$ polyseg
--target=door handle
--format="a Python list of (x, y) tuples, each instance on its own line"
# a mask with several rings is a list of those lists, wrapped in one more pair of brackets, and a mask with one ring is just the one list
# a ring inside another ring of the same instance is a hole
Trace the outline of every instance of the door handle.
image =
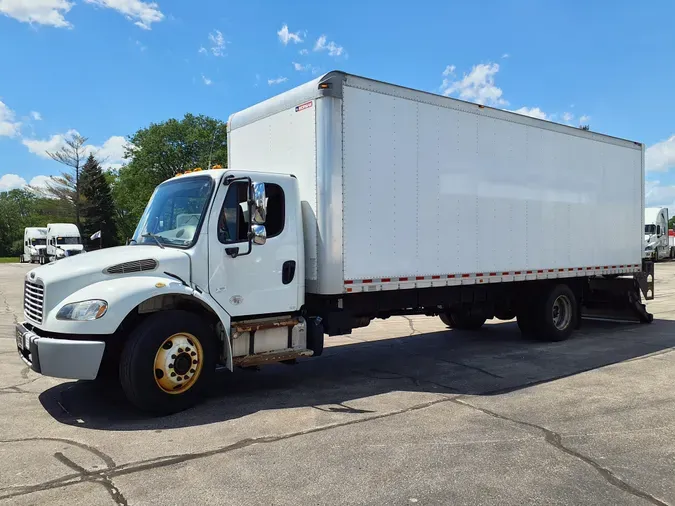
[(282, 281), (285, 286), (293, 281), (296, 267), (296, 262), (292, 260), (284, 262), (282, 269)]

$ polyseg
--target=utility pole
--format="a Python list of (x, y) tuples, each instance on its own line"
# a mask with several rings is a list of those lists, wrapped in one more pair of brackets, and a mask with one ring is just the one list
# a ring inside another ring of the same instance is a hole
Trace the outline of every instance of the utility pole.
[(208, 165), (207, 169), (210, 170), (211, 168), (212, 156), (213, 146), (215, 142), (215, 139), (219, 129), (219, 126), (217, 126), (213, 133), (212, 140), (210, 146)]

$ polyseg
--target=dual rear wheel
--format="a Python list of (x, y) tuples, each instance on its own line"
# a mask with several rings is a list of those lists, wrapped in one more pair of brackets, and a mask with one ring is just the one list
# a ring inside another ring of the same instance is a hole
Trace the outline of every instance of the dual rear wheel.
[[(557, 284), (546, 290), (530, 293), (531, 301), (522, 307), (517, 316), (517, 323), (523, 335), (545, 341), (562, 341), (568, 339), (577, 325), (579, 319), (577, 298), (573, 290), (567, 284)], [(449, 327), (458, 330), (477, 330), (485, 323), (485, 318), (466, 311), (450, 311), (440, 315), (440, 319)]]

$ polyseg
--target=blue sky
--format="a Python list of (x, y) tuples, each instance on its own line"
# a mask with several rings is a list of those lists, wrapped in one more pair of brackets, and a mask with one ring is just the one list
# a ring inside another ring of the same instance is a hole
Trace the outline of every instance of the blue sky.
[(230, 113), (311, 79), (317, 74), (336, 69), (576, 125), (582, 120), (593, 130), (646, 143), (648, 147), (647, 204), (675, 206), (675, 52), (675, 2), (655, 0), (639, 6), (633, 2), (525, 1), (467, 3), (442, 1), (409, 3), (343, 0), (340, 4), (315, 2), (185, 0), (0, 0), (0, 191), (19, 186), (59, 172), (61, 167), (46, 157), (45, 149), (57, 149), (64, 135), (74, 130), (89, 138), (89, 144), (113, 165), (120, 165), (124, 137), (153, 122), (198, 112), (227, 120)]

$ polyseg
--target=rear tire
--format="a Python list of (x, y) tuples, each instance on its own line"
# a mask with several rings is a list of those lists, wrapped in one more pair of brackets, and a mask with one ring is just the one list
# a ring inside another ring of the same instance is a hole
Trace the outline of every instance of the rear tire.
[(459, 330), (477, 330), (481, 328), (487, 319), (479, 315), (473, 314), (467, 311), (449, 311), (441, 316), (441, 319), (448, 327)]
[(547, 293), (530, 295), (538, 301), (530, 308), (518, 316), (518, 324), (523, 334), (527, 336), (532, 336), (541, 341), (556, 342), (563, 341), (569, 338), (578, 324), (578, 306), (577, 299), (572, 289), (567, 284), (560, 284), (551, 287)]
[(187, 409), (201, 400), (205, 388), (213, 381), (218, 354), (216, 336), (212, 329), (196, 314), (180, 310), (160, 311), (151, 315), (141, 322), (131, 333), (122, 353), (119, 366), (120, 383), (129, 401), (142, 410), (161, 415), (174, 413)]

